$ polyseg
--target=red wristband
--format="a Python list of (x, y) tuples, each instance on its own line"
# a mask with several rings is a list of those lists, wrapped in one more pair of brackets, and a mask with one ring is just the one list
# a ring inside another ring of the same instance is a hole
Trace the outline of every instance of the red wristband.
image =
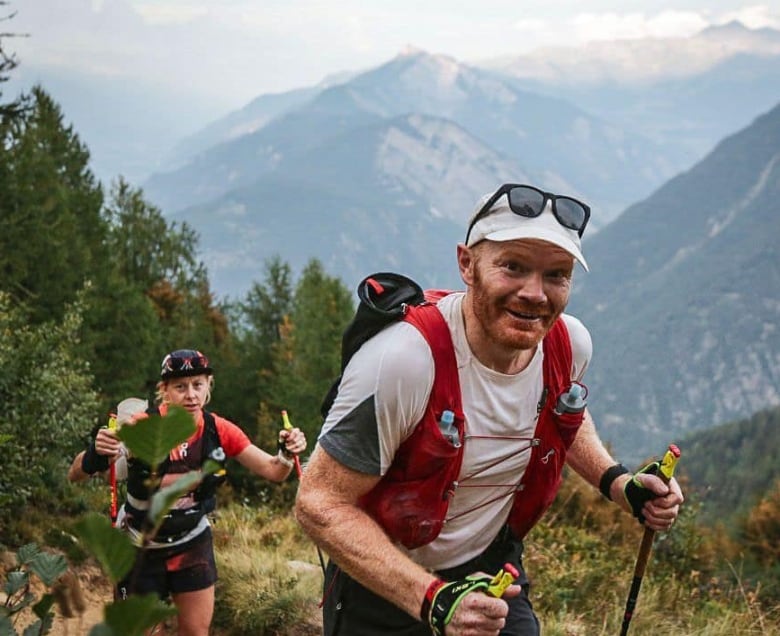
[(425, 593), (421, 608), (420, 615), (421, 621), (428, 625), (430, 621), (430, 611), (434, 596), (439, 589), (447, 583), (439, 578), (432, 580)]

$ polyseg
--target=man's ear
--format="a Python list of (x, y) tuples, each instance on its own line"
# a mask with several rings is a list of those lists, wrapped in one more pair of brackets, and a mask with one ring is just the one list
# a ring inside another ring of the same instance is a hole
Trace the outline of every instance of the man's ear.
[(457, 257), (458, 265), (461, 277), (465, 284), (469, 286), (473, 284), (474, 277), (475, 257), (472, 248), (467, 247), (464, 243), (457, 246)]

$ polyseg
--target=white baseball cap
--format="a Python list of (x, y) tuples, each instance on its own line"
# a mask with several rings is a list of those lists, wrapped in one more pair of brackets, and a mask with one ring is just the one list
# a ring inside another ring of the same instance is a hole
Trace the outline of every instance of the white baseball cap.
[(491, 206), (490, 211), (471, 226), (474, 219), (494, 193), (488, 193), (483, 196), (474, 208), (469, 225), (471, 229), (467, 238), (467, 246), (470, 247), (483, 240), (504, 241), (523, 239), (536, 239), (551, 243), (569, 252), (588, 272), (588, 266), (582, 253), (580, 236), (577, 231), (563, 226), (552, 213), (552, 201), (548, 199), (541, 214), (535, 217), (527, 217), (514, 213), (509, 206), (507, 195), (503, 195)]

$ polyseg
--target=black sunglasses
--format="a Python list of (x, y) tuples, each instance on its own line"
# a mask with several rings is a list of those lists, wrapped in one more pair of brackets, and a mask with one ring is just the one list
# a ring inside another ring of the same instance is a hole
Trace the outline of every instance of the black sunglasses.
[(537, 217), (542, 214), (548, 200), (552, 202), (552, 212), (559, 223), (564, 227), (577, 231), (581, 238), (590, 216), (590, 207), (582, 202), (571, 197), (558, 195), (543, 191), (533, 186), (517, 184), (504, 184), (493, 194), (474, 217), (468, 228), (465, 241), (468, 245), (469, 235), (475, 224), (490, 213), (492, 207), (501, 196), (507, 195), (509, 207), (515, 214), (529, 218)]
[(196, 351), (182, 351), (167, 355), (162, 364), (162, 370), (165, 372), (176, 372), (184, 370), (190, 370), (207, 369), (209, 366), (209, 361), (204, 355)]

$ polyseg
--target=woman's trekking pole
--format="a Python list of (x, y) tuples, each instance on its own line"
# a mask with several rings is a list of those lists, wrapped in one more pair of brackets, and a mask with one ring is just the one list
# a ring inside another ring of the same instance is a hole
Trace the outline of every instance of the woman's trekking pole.
[[(620, 636), (626, 636), (636, 604), (645, 570), (648, 562), (656, 531), (646, 527), (643, 536), (640, 546), (634, 570), (634, 574), (626, 605)], [(658, 475), (667, 485), (673, 476), (675, 467), (681, 455), (679, 448), (671, 443), (663, 458), (658, 471)]]
[[(116, 462), (112, 461), (109, 466), (110, 501), (109, 514), (112, 527), (115, 528), (118, 514), (118, 501), (116, 467)], [(112, 413), (109, 417), (108, 428), (111, 430), (117, 430), (117, 416)]]
[[(290, 421), (286, 409), (281, 411), (284, 429), (289, 430), (293, 428)], [(302, 470), (299, 457), (295, 454), (294, 460), (297, 477), (300, 479), (302, 475)]]

